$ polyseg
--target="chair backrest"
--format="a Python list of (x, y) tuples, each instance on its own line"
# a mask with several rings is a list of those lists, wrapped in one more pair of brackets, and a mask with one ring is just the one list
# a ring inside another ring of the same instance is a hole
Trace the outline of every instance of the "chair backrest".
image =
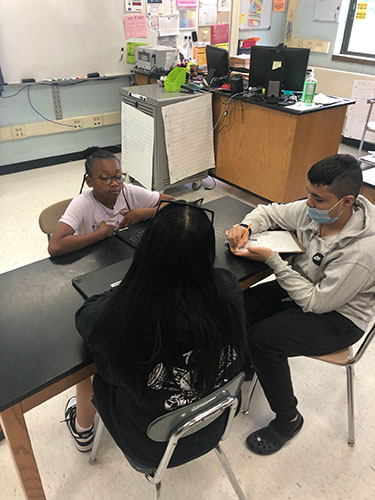
[[(229, 382), (204, 398), (184, 407), (159, 417), (149, 424), (147, 434), (150, 439), (160, 442), (166, 442), (176, 433), (181, 433), (178, 438), (194, 433), (208, 425), (221, 415), (224, 410), (235, 404), (237, 396), (240, 390), (245, 375), (241, 372)], [(227, 427), (230, 423), (228, 418)], [(227, 434), (226, 430), (223, 435)]]
[(53, 204), (44, 209), (41, 213), (39, 217), (39, 224), (41, 231), (49, 236), (54, 233), (57, 227), (58, 221), (65, 211), (70, 202), (71, 202), (72, 198), (70, 198)]

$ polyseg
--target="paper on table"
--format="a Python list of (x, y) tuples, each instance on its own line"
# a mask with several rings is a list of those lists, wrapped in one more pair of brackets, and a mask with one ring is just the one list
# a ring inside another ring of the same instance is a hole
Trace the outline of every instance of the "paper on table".
[(331, 97), (326, 95), (322, 93), (319, 93), (314, 96), (314, 101), (313, 99), (314, 104), (318, 104), (327, 105), (337, 103), (341, 101), (342, 101), (342, 99), (338, 97)]
[(154, 135), (154, 118), (127, 104), (122, 103), (121, 107), (122, 117), (121, 121), (122, 129), (122, 167), (123, 171), (135, 179), (148, 189), (152, 189), (153, 157)]
[(159, 36), (161, 36), (178, 35), (179, 31), (179, 15), (177, 14), (171, 14), (169, 15), (159, 16)]
[(269, 248), (276, 252), (281, 253), (303, 253), (304, 250), (301, 244), (298, 240), (294, 233), (287, 231), (266, 231), (259, 233), (251, 234), (247, 244), (244, 248), (249, 247), (264, 247)]
[(124, 21), (125, 35), (126, 39), (135, 38), (147, 38), (147, 28), (146, 15), (142, 14), (125, 14), (124, 17)]
[(167, 153), (170, 178), (170, 182), (174, 183), (208, 169), (215, 167), (214, 156), (211, 94), (204, 94), (179, 103), (162, 107), (162, 114), (164, 123), (166, 147)]

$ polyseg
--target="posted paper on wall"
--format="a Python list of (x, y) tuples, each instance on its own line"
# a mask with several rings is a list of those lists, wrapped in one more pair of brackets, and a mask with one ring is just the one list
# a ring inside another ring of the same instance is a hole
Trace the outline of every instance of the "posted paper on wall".
[[(361, 139), (366, 119), (369, 109), (370, 104), (367, 104), (367, 100), (375, 95), (375, 82), (370, 80), (355, 80), (354, 83), (351, 98), (356, 101), (354, 105), (350, 105), (344, 130), (344, 136), (350, 138)], [(375, 139), (375, 133), (367, 132), (365, 138), (366, 142), (373, 142)], [(375, 119), (375, 109), (373, 109), (373, 114), (370, 118), (370, 122)]]
[(172, 184), (208, 169), (215, 167), (214, 156), (211, 94), (198, 96), (179, 103), (162, 107), (162, 114), (164, 123), (166, 147), (168, 161), (170, 180)]
[(146, 15), (142, 14), (125, 14), (124, 17), (124, 21), (125, 35), (126, 39), (137, 38), (147, 38), (147, 28)]
[(153, 159), (154, 137), (154, 118), (131, 106), (122, 102), (121, 107), (122, 149), (122, 170), (135, 179), (146, 188), (152, 190)]
[(165, 36), (178, 35), (179, 33), (179, 15), (177, 14), (173, 14), (169, 15), (159, 16), (159, 36)]

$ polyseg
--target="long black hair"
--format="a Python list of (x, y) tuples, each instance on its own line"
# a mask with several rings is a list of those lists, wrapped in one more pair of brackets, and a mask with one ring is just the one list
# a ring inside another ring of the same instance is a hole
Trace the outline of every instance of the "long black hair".
[[(167, 367), (173, 363), (173, 354), (179, 333), (179, 325), (183, 324), (190, 337), (194, 354), (194, 387), (200, 397), (211, 392), (217, 383), (223, 366), (230, 365), (234, 373), (239, 371), (244, 350), (243, 327), (236, 306), (220, 293), (220, 283), (214, 270), (215, 248), (214, 229), (203, 209), (186, 205), (168, 204), (151, 220), (135, 253), (132, 264), (125, 278), (109, 300), (94, 327), (91, 338), (92, 344), (102, 352), (109, 361), (111, 368), (121, 382), (138, 400), (142, 400), (150, 370), (160, 361)], [(237, 355), (235, 360), (231, 348)]]

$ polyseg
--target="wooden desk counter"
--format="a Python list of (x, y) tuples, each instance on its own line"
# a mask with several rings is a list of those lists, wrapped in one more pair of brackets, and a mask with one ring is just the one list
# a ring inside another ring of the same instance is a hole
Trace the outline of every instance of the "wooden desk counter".
[[(279, 202), (292, 201), (306, 197), (306, 175), (309, 168), (316, 162), (338, 151), (347, 104), (352, 104), (352, 100), (340, 105), (321, 108), (310, 112), (293, 114), (285, 108), (255, 104), (240, 100), (232, 100), (228, 106), (227, 113), (215, 130), (215, 149), (216, 167), (214, 171), (216, 176), (268, 200)], [(215, 93), (213, 101), (214, 124), (225, 110), (229, 98)]]

